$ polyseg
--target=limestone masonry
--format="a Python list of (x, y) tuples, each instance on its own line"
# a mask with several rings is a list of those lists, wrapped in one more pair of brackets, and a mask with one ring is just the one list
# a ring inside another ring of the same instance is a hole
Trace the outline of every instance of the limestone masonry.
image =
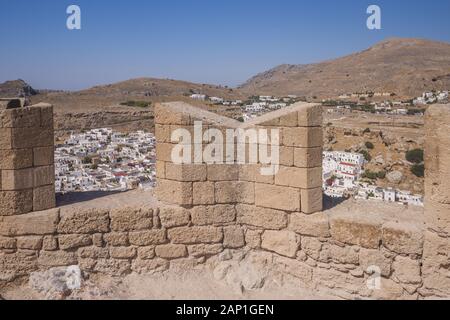
[[(251, 250), (269, 253), (272, 267), (293, 277), (298, 285), (318, 292), (325, 291), (344, 298), (418, 299), (434, 297), (450, 298), (450, 188), (444, 183), (450, 179), (450, 105), (431, 106), (427, 114), (426, 187), (425, 213), (389, 214), (370, 205), (343, 210), (323, 209), (321, 184), (322, 166), (322, 121), (320, 105), (296, 104), (245, 123), (241, 123), (180, 103), (169, 103), (156, 106), (157, 174), (156, 200), (149, 192), (145, 203), (131, 205), (127, 203), (127, 193), (114, 196), (104, 204), (76, 204), (54, 208), (54, 193), (50, 191), (51, 179), (39, 182), (46, 175), (40, 171), (51, 170), (53, 162), (41, 155), (41, 148), (52, 147), (51, 107), (43, 106), (1, 110), (1, 148), (2, 196), (0, 207), (0, 285), (28, 275), (32, 272), (56, 266), (78, 265), (85, 272), (121, 275), (133, 272), (143, 273), (161, 271), (177, 265), (187, 269), (227, 250)], [(195, 120), (202, 120), (205, 128), (280, 128), (280, 169), (275, 176), (260, 175), (260, 163), (215, 165), (205, 163), (176, 165), (171, 162), (172, 148), (171, 133), (178, 128), (192, 129)], [(16, 173), (24, 169), (33, 173), (30, 180), (20, 179), (31, 173)], [(19, 151), (30, 154), (29, 158), (19, 155)], [(47, 190), (46, 197), (37, 190)]]

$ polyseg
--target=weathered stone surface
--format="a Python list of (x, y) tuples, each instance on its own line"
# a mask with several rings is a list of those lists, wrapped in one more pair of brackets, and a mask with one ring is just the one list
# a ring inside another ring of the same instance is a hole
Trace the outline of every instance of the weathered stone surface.
[(108, 211), (104, 210), (90, 209), (80, 211), (70, 210), (66, 212), (64, 211), (61, 212), (61, 219), (58, 226), (58, 232), (64, 234), (79, 234), (104, 233), (109, 232), (109, 220)]
[(3, 190), (8, 191), (28, 189), (33, 187), (33, 168), (26, 168), (28, 169), (12, 170), (3, 170), (1, 175), (2, 181), (1, 185)]
[(310, 214), (322, 211), (323, 207), (323, 192), (322, 187), (318, 187), (320, 188), (310, 189), (302, 189), (301, 192), (301, 209), (303, 213)]
[(309, 257), (310, 257), (315, 260), (319, 260), (320, 255), (322, 247), (322, 242), (316, 238), (310, 237), (302, 237), (301, 240), (301, 250)]
[(328, 258), (332, 261), (336, 263), (343, 264), (350, 264), (357, 265), (359, 262), (359, 258), (358, 251), (353, 247), (347, 246), (343, 247), (335, 245), (327, 245), (326, 248), (321, 249), (324, 250), (321, 252), (327, 251)]
[(151, 230), (147, 231), (131, 232), (129, 234), (129, 240), (130, 244), (138, 246), (145, 246), (158, 244), (162, 244), (166, 242), (166, 234), (165, 230)]
[(116, 209), (112, 209), (110, 213), (111, 223), (111, 230), (118, 232), (133, 231), (137, 231), (144, 230), (152, 228), (153, 222), (152, 218), (153, 210), (149, 208), (120, 208)]
[(253, 183), (241, 181), (227, 181), (223, 182), (216, 182), (215, 187), (215, 203), (240, 203), (253, 204), (255, 201), (255, 188)]
[(192, 245), (188, 246), (189, 255), (195, 257), (199, 258), (197, 257), (212, 256), (218, 254), (223, 251), (223, 247), (222, 244), (198, 244), (196, 245)]
[(94, 271), (97, 272), (113, 276), (122, 276), (130, 273), (131, 271), (131, 264), (129, 261), (121, 259), (99, 259), (96, 263), (95, 268), (94, 266)]
[(79, 249), (78, 251), (78, 255), (79, 257), (84, 259), (88, 258), (93, 259), (105, 259), (109, 258), (109, 252), (108, 248), (101, 248), (90, 246), (92, 247), (84, 247)]
[(47, 210), (49, 211), (36, 212), (17, 216), (5, 217), (0, 217), (0, 235), (9, 236), (36, 235), (52, 234), (55, 232), (59, 217), (59, 209)]
[(279, 164), (283, 166), (293, 166), (294, 164), (294, 148), (290, 147), (279, 146)]
[(158, 197), (161, 201), (173, 204), (182, 205), (192, 205), (193, 197), (192, 182), (183, 182), (161, 179), (157, 181), (156, 193)]
[(47, 166), (33, 167), (33, 181), (34, 187), (38, 187), (42, 186), (53, 185), (55, 180), (55, 170), (54, 165), (51, 165)]
[(33, 251), (20, 251), (10, 254), (4, 254), (0, 255), (0, 281), (11, 281), (19, 276), (23, 276), (28, 275), (33, 271), (37, 269), (37, 254)]
[(247, 246), (253, 249), (257, 249), (261, 247), (261, 235), (263, 231), (261, 230), (254, 230), (248, 229), (245, 233), (245, 241)]
[(31, 149), (16, 149), (12, 150), (4, 149), (6, 150), (1, 150), (0, 155), (0, 170), (14, 170), (28, 168), (33, 166), (33, 154)]
[(40, 250), (42, 247), (43, 237), (41, 236), (28, 236), (24, 237), (18, 237), (17, 240), (17, 247), (20, 249), (36, 250)]
[(212, 224), (219, 225), (225, 223), (233, 222), (236, 218), (236, 211), (234, 205), (217, 205), (213, 206), (198, 206), (191, 209), (191, 216), (192, 222), (196, 225), (208, 225)]
[(207, 177), (207, 170), (205, 164), (186, 164), (178, 165), (171, 162), (166, 162), (166, 169), (165, 174), (167, 179), (186, 182), (205, 181)]
[(0, 216), (9, 216), (28, 213), (28, 212), (32, 211), (33, 207), (33, 192), (30, 188), (30, 190), (12, 191), (0, 191)]
[(126, 233), (110, 232), (112, 233), (108, 233), (103, 236), (104, 239), (109, 246), (127, 246), (129, 243), (128, 238), (128, 234)]
[(76, 254), (72, 252), (60, 251), (41, 251), (38, 260), (38, 265), (45, 267), (68, 266), (77, 264), (77, 258)]
[(92, 237), (92, 241), (94, 246), (99, 247), (103, 247), (104, 245), (103, 235), (100, 233), (96, 234), (93, 234)]
[(155, 257), (155, 246), (149, 246), (147, 247), (140, 247), (137, 249), (138, 253), (138, 258), (143, 260), (152, 259)]
[(75, 234), (73, 235), (60, 235), (58, 238), (59, 245), (60, 249), (64, 250), (75, 249), (81, 247), (89, 246), (92, 245), (92, 238), (88, 235), (81, 235)]
[(300, 211), (300, 190), (298, 189), (286, 187), (272, 185), (256, 183), (255, 186), (255, 202), (257, 206), (262, 207), (280, 210), (293, 211)]
[(287, 214), (283, 211), (276, 210), (263, 208), (258, 208), (253, 206), (245, 205), (237, 205), (236, 208), (238, 215), (237, 219), (238, 223), (250, 225), (264, 228), (278, 230), (286, 227), (288, 222), (287, 219)]
[(54, 149), (53, 145), (48, 147), (41, 147), (33, 148), (33, 165), (36, 166), (48, 166), (54, 164)]
[(169, 262), (166, 260), (160, 258), (156, 258), (154, 259), (148, 260), (144, 260), (138, 259), (134, 260), (132, 264), (132, 270), (138, 273), (151, 273), (160, 272), (168, 269), (169, 267)]
[(54, 184), (51, 185), (39, 187), (33, 189), (33, 209), (34, 211), (38, 211), (47, 210), (55, 207), (56, 205), (55, 192), (55, 188)]
[(367, 249), (361, 248), (359, 254), (359, 262), (362, 269), (367, 273), (370, 267), (378, 267), (381, 271), (381, 275), (385, 277), (389, 277), (391, 270), (392, 259), (387, 256), (383, 251), (371, 249)]
[(239, 176), (239, 167), (238, 165), (218, 164), (215, 165), (213, 164), (207, 166), (207, 177), (209, 181), (234, 181), (238, 180)]
[(319, 188), (322, 184), (322, 167), (308, 168), (288, 167), (280, 166), (278, 173), (275, 176), (275, 184), (280, 186), (284, 186), (297, 188), (308, 189)]
[(322, 138), (322, 128), (316, 127), (297, 127), (291, 128), (285, 127), (287, 128), (283, 128), (282, 142), (284, 146), (304, 148), (321, 147), (323, 143)]
[(288, 231), (278, 231), (266, 230), (262, 235), (262, 242), (261, 247), (270, 251), (276, 252), (281, 255), (293, 258), (295, 257), (299, 246), (299, 238), (294, 232)]
[(361, 246), (365, 248), (371, 248), (375, 249), (379, 247), (381, 239), (381, 221), (375, 216), (365, 212), (364, 215), (360, 214), (343, 214), (330, 217), (331, 234), (334, 239), (341, 242)]
[(407, 284), (419, 284), (423, 281), (421, 279), (420, 268), (420, 264), (418, 260), (413, 260), (409, 258), (401, 256), (397, 256), (394, 261), (392, 265), (394, 272), (393, 276), (401, 282)]
[(215, 204), (215, 200), (214, 198), (215, 194), (214, 187), (214, 182), (194, 182), (193, 185), (193, 205), (208, 205)]
[[(303, 107), (306, 109), (302, 110), (298, 110), (298, 126), (303, 127), (311, 127), (322, 126), (323, 120), (323, 115), (322, 106), (320, 105), (310, 105)], [(301, 104), (303, 103), (299, 103), (297, 104)]]
[(168, 236), (172, 243), (179, 244), (186, 244), (209, 243), (217, 243), (223, 241), (223, 235), (222, 228), (219, 228), (207, 226), (198, 226), (196, 227), (181, 227), (175, 228), (168, 230)]
[(308, 236), (323, 237), (330, 237), (329, 219), (326, 213), (316, 213), (311, 215), (307, 215), (302, 213), (292, 213), (289, 217), (289, 229), (299, 234)]
[(293, 259), (289, 259), (284, 257), (276, 256), (274, 259), (274, 264), (276, 265), (277, 269), (284, 273), (289, 274), (299, 279), (304, 284), (310, 285), (312, 279), (313, 269), (309, 266), (299, 261)]
[(40, 127), (40, 109), (33, 107), (18, 107), (16, 108), (12, 108), (8, 109), (1, 113), (0, 124), (5, 128), (22, 128), (25, 132), (27, 129), (25, 128), (36, 127)]
[(0, 236), (0, 249), (16, 249), (17, 247), (17, 241), (15, 238), (3, 237)]
[(190, 220), (189, 210), (185, 209), (181, 207), (176, 207), (162, 206), (160, 209), (159, 216), (163, 227), (168, 228), (183, 226), (188, 224)]
[(423, 231), (416, 225), (408, 224), (404, 222), (400, 223), (394, 222), (390, 222), (383, 225), (382, 234), (382, 241), (384, 246), (390, 250), (400, 254), (416, 254), (421, 255), (423, 248)]
[(136, 257), (136, 248), (132, 247), (111, 247), (110, 250), (110, 256), (111, 258), (122, 259), (131, 259)]
[(156, 246), (155, 251), (156, 255), (161, 258), (168, 259), (173, 259), (185, 257), (187, 256), (187, 250), (185, 245), (169, 244), (165, 245), (160, 245)]
[(234, 248), (234, 249), (243, 247), (245, 244), (244, 233), (241, 227), (239, 226), (229, 226), (223, 228), (224, 236), (224, 238), (223, 243), (225, 248)]
[(301, 168), (309, 168), (318, 167), (322, 166), (322, 147), (317, 147), (313, 148), (293, 148), (294, 162), (294, 166)]
[(54, 236), (50, 236), (50, 235), (48, 236), (44, 236), (43, 240), (42, 249), (48, 251), (54, 251), (58, 250), (58, 241), (56, 237)]

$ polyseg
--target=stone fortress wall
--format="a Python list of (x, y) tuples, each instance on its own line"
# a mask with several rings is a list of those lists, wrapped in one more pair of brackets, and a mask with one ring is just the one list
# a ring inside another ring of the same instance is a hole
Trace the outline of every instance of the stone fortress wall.
[[(127, 205), (125, 193), (113, 206), (72, 205), (30, 213), (7, 210), (0, 211), (0, 283), (28, 276), (31, 272), (56, 266), (79, 265), (83, 271), (122, 275), (133, 271), (141, 273), (160, 271), (177, 266), (192, 267), (227, 250), (261, 251), (269, 254), (271, 267), (293, 277), (300, 286), (319, 292), (324, 291), (345, 298), (398, 298), (413, 299), (433, 297), (450, 298), (449, 254), (450, 250), (450, 208), (448, 189), (445, 184), (448, 171), (450, 106), (432, 106), (427, 115), (427, 198), (424, 216), (390, 215), (362, 206), (340, 211), (322, 208), (321, 173), (322, 119), (319, 105), (299, 104), (269, 114), (245, 124), (181, 103), (169, 103), (156, 106), (157, 174), (156, 199), (141, 205)], [(175, 165), (170, 157), (175, 146), (170, 137), (173, 131), (181, 127), (192, 132), (194, 121), (203, 121), (204, 130), (215, 127), (223, 133), (226, 128), (241, 129), (259, 127), (280, 129), (280, 169), (275, 176), (260, 175), (260, 165), (258, 158), (248, 164), (230, 163), (222, 165), (204, 163)], [(380, 289), (367, 284), (378, 285), (375, 272), (380, 272)]]

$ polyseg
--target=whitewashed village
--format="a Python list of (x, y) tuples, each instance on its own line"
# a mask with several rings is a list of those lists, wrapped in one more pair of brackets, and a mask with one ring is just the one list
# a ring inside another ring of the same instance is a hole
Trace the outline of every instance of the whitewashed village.
[(116, 132), (109, 128), (99, 128), (76, 134), (72, 134), (63, 144), (57, 145), (55, 152), (55, 190), (60, 193), (75, 192), (100, 191), (122, 191), (139, 188), (145, 189), (154, 186), (155, 178), (155, 139), (153, 134), (140, 131), (128, 134)]

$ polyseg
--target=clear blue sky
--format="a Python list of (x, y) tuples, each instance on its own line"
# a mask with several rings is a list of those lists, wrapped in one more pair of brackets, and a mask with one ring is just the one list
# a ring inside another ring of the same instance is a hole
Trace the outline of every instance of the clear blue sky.
[[(144, 76), (185, 80), (197, 82), (230, 85), (238, 85), (253, 75), (282, 63), (298, 64), (316, 62), (337, 57), (361, 50), (389, 37), (418, 37), (450, 42), (450, 0), (370, 0), (317, 0), (311, 1), (289, 0), (74, 0), (0, 0), (0, 82), (10, 79), (22, 78), (37, 88), (68, 89), (77, 89)], [(82, 12), (82, 31), (69, 31), (66, 27), (66, 7), (71, 4), (80, 5)], [(366, 10), (369, 4), (378, 4), (382, 10), (382, 30), (372, 32), (366, 28)]]

